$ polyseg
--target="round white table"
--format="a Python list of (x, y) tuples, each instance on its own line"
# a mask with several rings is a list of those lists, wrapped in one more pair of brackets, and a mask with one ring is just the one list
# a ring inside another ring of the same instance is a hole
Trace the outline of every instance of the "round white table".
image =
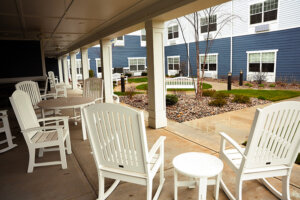
[[(174, 200), (177, 200), (178, 192), (178, 187), (186, 186), (190, 187), (194, 187), (198, 185), (199, 194), (198, 196), (198, 200), (205, 200), (206, 198), (207, 185), (215, 185), (215, 193), (214, 191), (215, 199), (217, 200), (219, 195), (219, 186), (222, 174), (223, 166), (223, 162), (216, 157), (208, 154), (196, 152), (191, 152), (187, 153), (184, 153), (177, 156), (173, 159), (174, 173)], [(190, 177), (190, 181), (178, 181), (178, 173)], [(211, 177), (213, 179), (207, 179)]]
[[(41, 108), (43, 113), (44, 113), (44, 109), (51, 109), (55, 110), (60, 109), (71, 109), (69, 108), (75, 109), (79, 108), (81, 117), (83, 116), (82, 109), (86, 106), (94, 103), (94, 98), (80, 97), (68, 97), (64, 98), (60, 98), (54, 99), (44, 100), (38, 103), (37, 106)], [(85, 120), (81, 120), (82, 128), (83, 140), (86, 140), (87, 138), (86, 130), (85, 125)], [(77, 117), (75, 112), (74, 110), (74, 115), (75, 121)]]

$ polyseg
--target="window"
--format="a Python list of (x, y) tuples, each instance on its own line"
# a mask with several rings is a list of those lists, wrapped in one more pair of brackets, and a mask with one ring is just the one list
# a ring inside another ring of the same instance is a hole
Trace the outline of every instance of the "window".
[(201, 54), (203, 55), (200, 55), (200, 65), (202, 66), (201, 71), (203, 68), (204, 67), (204, 71), (216, 71), (217, 69), (217, 55), (215, 54), (209, 54), (207, 55), (205, 65), (204, 65), (204, 61), (205, 55)]
[(180, 57), (178, 56), (170, 56), (166, 59), (168, 59), (168, 69), (171, 70), (179, 70), (180, 66)]
[(97, 71), (98, 73), (102, 73), (101, 60), (100, 58), (96, 58), (96, 65)]
[(277, 19), (278, 1), (279, 0), (267, 0), (262, 3), (260, 3), (254, 4), (250, 6), (250, 24), (255, 24), (270, 21), (275, 20)]
[(178, 25), (172, 25), (174, 26), (169, 26), (168, 29), (168, 39), (175, 39), (179, 37), (178, 29)]
[(271, 51), (253, 52), (248, 52), (248, 59), (249, 65), (248, 63), (249, 68), (249, 72), (274, 72), (275, 70), (275, 62), (276, 54), (277, 50), (275, 51)]
[(128, 58), (129, 60), (129, 70), (132, 71), (144, 71), (145, 69), (146, 62), (146, 58)]
[(76, 59), (76, 66), (77, 74), (82, 74), (83, 72), (82, 64), (81, 63), (81, 59)]
[(214, 31), (218, 30), (217, 29), (217, 17), (216, 15), (212, 15), (212, 16), (205, 17), (200, 19), (201, 27), (201, 33), (205, 33), (209, 31), (209, 32)]
[(142, 29), (141, 32), (141, 46), (146, 46), (146, 33), (145, 29)]

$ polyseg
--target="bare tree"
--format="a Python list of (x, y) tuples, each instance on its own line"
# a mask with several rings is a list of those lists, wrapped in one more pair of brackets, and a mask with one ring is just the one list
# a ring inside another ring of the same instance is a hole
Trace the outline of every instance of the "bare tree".
[[(198, 99), (202, 98), (203, 87), (203, 83), (206, 63), (208, 54), (211, 48), (216, 37), (220, 34), (222, 29), (236, 17), (230, 14), (225, 14), (223, 13), (217, 17), (217, 13), (219, 10), (220, 6), (216, 6), (207, 9), (184, 16), (183, 19), (191, 25), (194, 36), (196, 52), (197, 86), (196, 98)], [(200, 56), (199, 58), (200, 50), (199, 46), (200, 42), (200, 38), (199, 35), (201, 31), (203, 23), (205, 24), (204, 28), (206, 33), (205, 43), (204, 58), (201, 64), (201, 77), (200, 74)], [(177, 18), (177, 20), (179, 26), (185, 43), (186, 49), (188, 48), (185, 33), (182, 26), (182, 22)], [(214, 25), (217, 30), (212, 37), (211, 31), (214, 30)], [(188, 54), (188, 58), (190, 62), (190, 57)], [(191, 70), (191, 63), (189, 66)]]

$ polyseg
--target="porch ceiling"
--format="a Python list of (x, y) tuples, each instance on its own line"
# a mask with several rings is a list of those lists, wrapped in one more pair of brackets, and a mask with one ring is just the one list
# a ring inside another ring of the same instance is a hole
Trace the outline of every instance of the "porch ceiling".
[(0, 40), (37, 40), (44, 39), (44, 47), (46, 56), (56, 56), (64, 54), (77, 49), (83, 46), (89, 46), (101, 38), (112, 38), (143, 28), (145, 20), (153, 18), (159, 20), (167, 20), (228, 1), (229, 0), (133, 0), (63, 0), (29, 0), (31, 1), (17, 0), (12, 1), (4, 0), (0, 0)]

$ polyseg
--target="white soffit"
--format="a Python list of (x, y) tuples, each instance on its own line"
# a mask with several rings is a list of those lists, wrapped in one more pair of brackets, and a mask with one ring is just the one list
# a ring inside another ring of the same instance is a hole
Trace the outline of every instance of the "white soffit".
[(158, 20), (167, 20), (187, 14), (195, 11), (195, 9), (200, 10), (208, 7), (226, 2), (228, 0), (130, 0), (13, 0), (0, 0), (0, 40), (44, 40), (44, 48), (46, 56), (56, 56), (64, 54), (84, 46), (89, 46), (96, 43), (101, 38), (111, 38), (141, 29), (144, 25), (144, 21), (149, 20), (152, 18)]

